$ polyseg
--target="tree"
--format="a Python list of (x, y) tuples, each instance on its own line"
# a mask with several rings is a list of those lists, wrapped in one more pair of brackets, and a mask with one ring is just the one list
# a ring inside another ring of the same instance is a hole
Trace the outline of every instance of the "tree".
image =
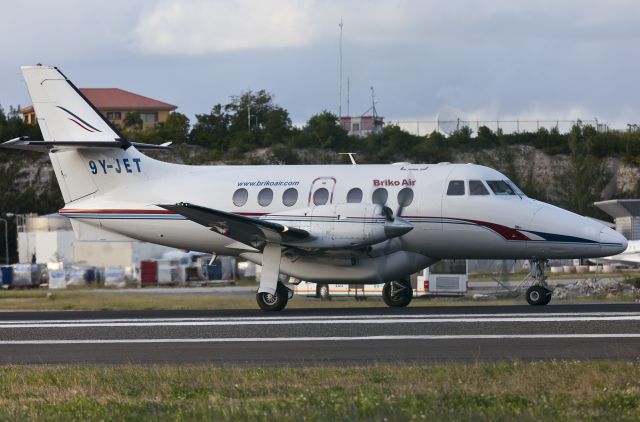
[(124, 129), (132, 130), (141, 130), (143, 126), (143, 121), (139, 112), (127, 112), (123, 120)]
[(209, 114), (196, 115), (197, 120), (189, 136), (191, 142), (195, 144), (214, 148), (221, 152), (228, 152), (235, 155), (249, 151), (260, 146), (267, 147), (277, 144), (281, 144), (293, 132), (292, 123), (287, 111), (273, 102), (273, 95), (264, 90), (255, 92), (249, 91), (245, 92), (238, 96), (233, 96), (228, 104), (216, 104)]
[(190, 142), (197, 145), (212, 147), (223, 147), (228, 140), (230, 120), (229, 115), (225, 113), (221, 104), (216, 104), (209, 114), (196, 114), (196, 122), (189, 135)]
[(288, 111), (274, 103), (274, 98), (272, 94), (263, 89), (256, 92), (250, 91), (243, 92), (241, 95), (231, 97), (231, 102), (225, 105), (224, 108), (229, 117), (230, 127), (230, 131), (234, 133), (245, 131), (251, 131), (256, 133), (255, 139), (260, 146), (269, 146), (275, 143), (281, 143), (285, 136), (287, 136), (291, 130), (292, 126)]
[(182, 144), (188, 142), (189, 136), (190, 122), (187, 116), (181, 113), (175, 112), (171, 112), (164, 122), (158, 124), (154, 129), (155, 134), (158, 141), (163, 142), (171, 141), (175, 144)]
[(318, 114), (312, 116), (304, 127), (303, 131), (309, 141), (309, 146), (324, 148), (336, 148), (344, 145), (348, 138), (347, 132), (341, 127), (338, 116), (326, 110)]
[(490, 146), (497, 144), (498, 137), (489, 127), (482, 125), (478, 129), (477, 141), (482, 144), (483, 147)]
[(602, 192), (607, 185), (611, 177), (606, 161), (593, 154), (593, 138), (596, 133), (592, 126), (583, 127), (580, 122), (574, 125), (569, 136), (568, 141), (570, 152), (570, 161), (566, 170), (562, 173), (558, 183), (559, 191), (562, 196), (563, 206), (581, 215), (592, 215), (596, 213), (592, 203), (601, 199)]

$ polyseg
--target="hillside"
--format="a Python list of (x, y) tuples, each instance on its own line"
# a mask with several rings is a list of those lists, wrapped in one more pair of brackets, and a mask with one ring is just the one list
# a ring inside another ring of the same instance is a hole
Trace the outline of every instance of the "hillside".
[[(567, 134), (541, 129), (536, 132), (505, 134), (481, 126), (476, 134), (466, 126), (447, 136), (436, 132), (423, 136), (414, 135), (390, 124), (381, 132), (362, 138), (350, 136), (342, 129), (336, 116), (325, 111), (311, 117), (303, 128), (292, 126), (287, 111), (273, 104), (271, 94), (261, 91), (245, 93), (225, 105), (218, 104), (207, 114), (197, 115), (195, 124), (191, 125), (189, 119), (179, 113), (172, 113), (167, 121), (145, 131), (132, 127), (121, 128), (128, 139), (144, 142), (160, 143), (169, 140), (175, 142), (173, 151), (152, 153), (155, 157), (169, 162), (222, 165), (229, 164), (307, 164), (348, 163), (348, 159), (339, 152), (355, 152), (359, 164), (403, 162), (424, 163), (450, 162), (483, 164), (500, 170), (518, 184), (527, 195), (582, 214), (604, 219), (609, 219), (591, 204), (596, 201), (607, 199), (640, 197), (640, 130), (598, 132), (593, 127), (578, 124)], [(48, 157), (29, 152), (0, 150), (0, 214), (45, 213), (55, 212), (64, 205)], [(0, 107), (0, 141), (22, 136), (39, 139), (39, 128), (23, 123), (14, 108), (7, 115)], [(252, 110), (258, 124), (246, 128), (247, 107)], [(9, 224), (9, 238), (14, 242), (15, 224)], [(4, 250), (4, 245), (0, 245), (0, 255)], [(15, 252), (15, 244), (9, 247)]]

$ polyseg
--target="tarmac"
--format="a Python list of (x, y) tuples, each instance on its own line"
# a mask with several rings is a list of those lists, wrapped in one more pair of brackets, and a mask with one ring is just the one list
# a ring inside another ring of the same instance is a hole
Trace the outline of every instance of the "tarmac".
[(222, 366), (251, 366), (368, 365), (382, 363), (390, 364), (567, 359), (609, 359), (634, 361), (640, 359), (640, 304), (549, 305), (544, 307), (519, 306), (419, 307), (400, 309), (370, 308), (338, 309), (286, 309), (278, 314), (255, 310), (185, 311), (86, 311), (0, 312), (0, 364), (186, 364), (209, 363)]

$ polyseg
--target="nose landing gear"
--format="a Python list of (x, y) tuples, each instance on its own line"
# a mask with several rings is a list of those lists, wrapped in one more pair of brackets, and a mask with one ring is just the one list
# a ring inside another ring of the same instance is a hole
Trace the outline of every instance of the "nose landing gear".
[(545, 287), (539, 285), (535, 285), (528, 288), (526, 292), (526, 299), (529, 304), (534, 306), (541, 305), (545, 305), (549, 303), (551, 299), (552, 292)]
[(529, 304), (535, 306), (547, 305), (550, 301), (552, 296), (552, 292), (548, 287), (544, 271), (547, 261), (545, 260), (531, 260), (531, 276), (533, 284), (526, 291), (526, 299)]

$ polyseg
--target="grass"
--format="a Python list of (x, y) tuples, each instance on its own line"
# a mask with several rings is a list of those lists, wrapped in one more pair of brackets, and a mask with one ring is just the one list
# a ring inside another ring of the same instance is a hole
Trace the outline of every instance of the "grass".
[(465, 421), (500, 420), (638, 420), (640, 416), (640, 364), (616, 362), (573, 362), (515, 363), (420, 366), (383, 366), (332, 368), (219, 368), (208, 366), (196, 366), (36, 367), (14, 366), (0, 368), (0, 420), (10, 420), (308, 420), (312, 421), (337, 420), (460, 420)]
[[(548, 281), (559, 280), (566, 280), (594, 278), (600, 279), (607, 278), (620, 279), (640, 277), (640, 271), (635, 269), (623, 270), (613, 273), (604, 273), (601, 271), (597, 273), (593, 272), (581, 273), (551, 273), (550, 269), (546, 269), (545, 274), (548, 278)], [(503, 274), (493, 273), (475, 273), (469, 274), (469, 281), (480, 282), (493, 282), (497, 279), (504, 281), (522, 281), (528, 274), (528, 270), (519, 272)]]
[[(33, 311), (56, 310), (186, 310), (190, 309), (203, 310), (228, 309), (258, 309), (254, 294), (216, 295), (213, 287), (210, 293), (153, 294), (152, 288), (147, 294), (120, 292), (97, 291), (93, 289), (66, 290), (51, 292), (44, 289), (36, 290), (0, 290), (0, 312), (24, 310)], [(287, 304), (287, 309), (311, 308), (357, 308), (386, 307), (381, 298), (369, 298), (363, 301), (357, 301), (352, 298), (338, 298), (328, 301), (323, 301), (315, 298), (295, 297)], [(502, 297), (497, 299), (476, 301), (468, 298), (441, 298), (431, 299), (417, 298), (411, 302), (410, 307), (464, 306), (519, 305), (527, 304), (523, 298)], [(618, 296), (612, 299), (604, 296), (592, 296), (572, 299), (554, 299), (555, 303), (626, 302), (634, 298)]]

